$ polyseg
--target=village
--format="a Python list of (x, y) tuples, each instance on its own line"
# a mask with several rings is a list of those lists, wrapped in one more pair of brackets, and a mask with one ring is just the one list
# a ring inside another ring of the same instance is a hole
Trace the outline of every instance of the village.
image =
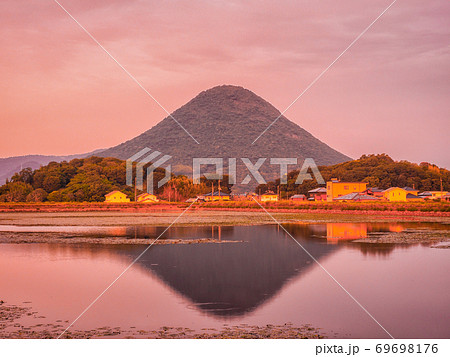
[[(375, 187), (367, 187), (367, 183), (361, 182), (342, 182), (336, 178), (332, 178), (326, 185), (309, 190), (307, 195), (303, 194), (295, 194), (289, 197), (290, 201), (356, 202), (367, 201), (404, 202), (414, 201), (441, 200), (450, 201), (450, 193), (441, 189), (440, 191), (420, 191), (410, 187), (391, 187), (386, 189), (382, 189)], [(253, 193), (236, 194), (223, 192), (219, 186), (216, 192), (213, 185), (211, 192), (187, 199), (186, 203), (192, 203), (196, 201), (202, 202), (223, 201), (249, 201), (256, 200), (263, 203), (282, 201), (280, 189), (277, 193), (269, 190), (261, 194)], [(105, 195), (105, 202), (110, 203), (122, 203), (131, 202), (131, 199), (123, 192), (116, 190)], [(136, 195), (135, 202), (142, 203), (149, 203), (164, 202), (155, 195), (148, 193), (144, 193)]]

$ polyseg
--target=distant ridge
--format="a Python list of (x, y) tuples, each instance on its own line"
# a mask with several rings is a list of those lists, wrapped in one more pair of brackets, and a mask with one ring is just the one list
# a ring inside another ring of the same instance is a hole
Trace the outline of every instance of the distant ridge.
[(23, 168), (28, 168), (37, 169), (41, 166), (47, 165), (49, 163), (53, 161), (58, 162), (65, 161), (69, 161), (76, 158), (83, 158), (94, 155), (99, 152), (103, 151), (102, 149), (87, 153), (83, 154), (65, 155), (60, 156), (52, 155), (27, 155), (10, 157), (4, 158), (0, 158), (0, 185), (4, 184), (6, 180), (12, 177), (15, 173), (20, 171)]

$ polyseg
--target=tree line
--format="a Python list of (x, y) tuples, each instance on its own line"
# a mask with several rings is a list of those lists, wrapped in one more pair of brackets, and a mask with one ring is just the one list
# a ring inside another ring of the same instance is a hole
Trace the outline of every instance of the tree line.
[[(35, 170), (26, 167), (11, 177), (4, 185), (0, 186), (0, 202), (99, 202), (104, 201), (106, 194), (114, 190), (123, 191), (133, 202), (135, 194), (134, 187), (126, 186), (126, 162), (115, 158), (90, 157), (83, 159), (75, 159), (68, 162), (52, 162)], [(210, 192), (213, 186), (217, 190), (219, 180), (209, 180), (202, 177), (199, 184), (194, 185), (191, 179), (182, 175), (171, 175), (170, 181), (161, 188), (157, 187), (157, 183), (167, 174), (163, 168), (157, 168), (153, 173), (154, 192), (161, 198), (178, 201), (198, 195)], [(230, 193), (232, 185), (228, 184), (228, 178), (224, 177), (221, 183), (222, 192)], [(146, 168), (152, 164), (148, 163), (144, 168), (144, 188), (147, 184)], [(133, 166), (133, 177), (135, 177), (136, 166)], [(136, 190), (137, 195), (144, 192), (140, 190)]]

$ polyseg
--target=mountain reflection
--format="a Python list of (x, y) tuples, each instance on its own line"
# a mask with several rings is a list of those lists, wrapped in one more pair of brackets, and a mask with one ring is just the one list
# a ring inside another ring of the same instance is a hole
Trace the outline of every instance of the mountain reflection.
[[(316, 263), (277, 225), (256, 226), (188, 227), (172, 227), (162, 238), (181, 239), (214, 238), (225, 243), (155, 245), (136, 263), (157, 275), (164, 283), (193, 302), (196, 307), (209, 314), (226, 317), (239, 316), (250, 312), (277, 294), (289, 280), (300, 276)], [(416, 225), (393, 223), (360, 223), (348, 222), (343, 223), (309, 224), (284, 224), (285, 229), (318, 261), (341, 248), (357, 249), (365, 255), (387, 256), (400, 246), (392, 244), (369, 244), (351, 241), (366, 238), (372, 233), (398, 233), (410, 227), (418, 227)], [(155, 238), (165, 230), (160, 227), (128, 227), (126, 236)], [(142, 252), (142, 247), (129, 246), (123, 248), (118, 252), (135, 257)]]
[[(221, 239), (235, 242), (219, 244), (201, 244), (155, 245), (136, 263), (153, 272), (170, 287), (192, 301), (194, 305), (209, 314), (220, 316), (237, 316), (245, 314), (255, 309), (263, 303), (276, 295), (288, 281), (306, 272), (314, 263), (310, 257), (289, 237), (283, 234), (276, 226), (268, 225), (267, 226), (237, 227), (195, 227), (196, 232), (190, 232), (190, 228), (184, 228), (183, 235), (193, 236), (210, 234), (221, 235)], [(337, 246), (328, 245), (323, 241), (306, 239), (304, 233), (296, 232), (296, 238), (318, 260), (336, 250)], [(127, 254), (137, 255), (142, 251), (142, 247), (133, 248), (129, 247)], [(171, 237), (176, 237), (172, 231)]]

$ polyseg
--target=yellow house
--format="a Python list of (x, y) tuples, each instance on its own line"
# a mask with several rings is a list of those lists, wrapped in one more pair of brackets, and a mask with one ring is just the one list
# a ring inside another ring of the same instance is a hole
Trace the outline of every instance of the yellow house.
[(357, 182), (341, 182), (336, 179), (331, 179), (331, 181), (327, 182), (327, 188), (326, 186), (327, 194), (327, 201), (332, 202), (335, 198), (352, 193), (359, 193), (365, 191), (367, 187), (367, 183)]
[(123, 193), (119, 191), (115, 190), (105, 195), (105, 202), (130, 202), (130, 199)]
[(441, 198), (447, 194), (448, 194), (448, 191), (426, 191), (432, 194), (431, 198), (434, 199)]
[(217, 201), (221, 200), (228, 201), (230, 200), (230, 195), (221, 191), (214, 191), (216, 192), (204, 194), (203, 197), (205, 200), (206, 201)]
[(272, 191), (268, 191), (263, 194), (262, 194), (260, 199), (262, 203), (263, 202), (278, 201), (278, 195), (276, 194)]
[(142, 194), (137, 196), (137, 202), (144, 203), (152, 203), (157, 202), (159, 201), (155, 195), (147, 193), (142, 193)]
[(392, 187), (383, 191), (384, 197), (385, 198), (389, 201), (395, 201), (393, 202), (401, 201), (406, 202), (407, 198), (408, 191), (404, 189), (397, 187)]

